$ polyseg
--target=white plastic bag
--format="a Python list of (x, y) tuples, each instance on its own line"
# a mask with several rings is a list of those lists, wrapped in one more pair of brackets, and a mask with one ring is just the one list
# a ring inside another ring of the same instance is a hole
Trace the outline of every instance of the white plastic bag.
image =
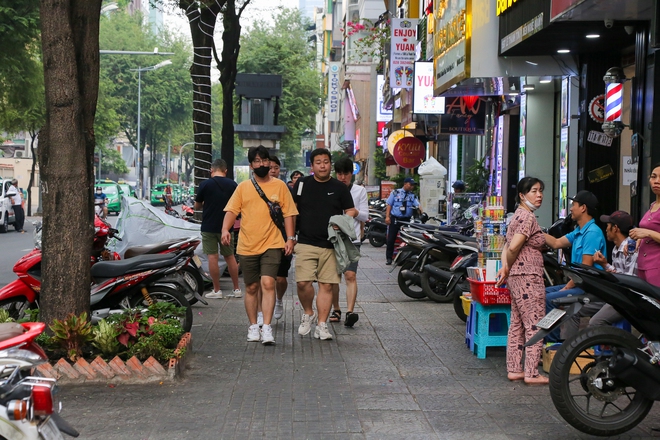
[(430, 157), (429, 159), (421, 164), (418, 169), (418, 173), (420, 176), (425, 175), (432, 175), (435, 177), (443, 177), (448, 173), (445, 167), (437, 161), (434, 157)]

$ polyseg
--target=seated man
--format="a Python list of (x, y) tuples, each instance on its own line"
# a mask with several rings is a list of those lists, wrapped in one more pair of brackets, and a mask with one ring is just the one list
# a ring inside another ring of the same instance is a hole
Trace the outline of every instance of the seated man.
[[(637, 252), (626, 252), (625, 250), (628, 244), (628, 234), (633, 225), (633, 219), (626, 211), (616, 211), (609, 216), (604, 215), (600, 217), (601, 222), (606, 223), (607, 227), (606, 232), (607, 240), (614, 242), (614, 247), (612, 253), (612, 265), (608, 264), (606, 258), (602, 253), (598, 252), (594, 255), (594, 261), (603, 266), (610, 272), (635, 276), (637, 272)], [(584, 305), (579, 314), (581, 316), (592, 316), (588, 326), (611, 325), (625, 319), (611, 305), (602, 303), (592, 303)], [(599, 309), (599, 304), (602, 305)]]
[[(602, 269), (604, 268), (594, 262), (594, 255), (598, 250), (602, 254), (606, 253), (605, 239), (601, 230), (596, 224), (594, 218), (596, 207), (598, 203), (596, 196), (591, 192), (584, 190), (579, 192), (572, 199), (572, 204), (570, 208), (571, 217), (578, 225), (574, 231), (558, 239), (545, 233), (546, 245), (554, 249), (566, 248), (571, 247), (571, 261)], [(555, 307), (552, 303), (553, 299), (576, 295), (580, 295), (585, 292), (581, 289), (576, 287), (572, 280), (568, 284), (548, 287), (546, 291), (546, 312), (550, 312)], [(559, 342), (559, 328), (545, 337), (547, 342)]]

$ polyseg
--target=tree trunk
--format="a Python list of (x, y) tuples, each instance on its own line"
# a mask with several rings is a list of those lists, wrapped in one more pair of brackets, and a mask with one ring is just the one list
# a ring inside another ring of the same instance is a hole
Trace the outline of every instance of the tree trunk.
[[(203, 2), (179, 1), (179, 7), (184, 10), (188, 18), (194, 50), (193, 61), (190, 69), (190, 73), (193, 86), (193, 123), (195, 147), (194, 154), (194, 169), (193, 176), (195, 189), (204, 180), (210, 178), (210, 168), (212, 157), (211, 101), (211, 72), (212, 50), (214, 44), (213, 37), (216, 22), (216, 18), (224, 4), (224, 0), (219, 2), (209, 2), (206, 6)], [(195, 214), (201, 218), (201, 212)]]
[(32, 216), (32, 195), (31, 190), (34, 184), (34, 176), (35, 174), (37, 161), (35, 155), (34, 142), (39, 133), (37, 131), (31, 130), (29, 132), (31, 140), (30, 143), (30, 149), (32, 158), (32, 162), (30, 176), (27, 188), (27, 217)]
[(246, 1), (239, 13), (237, 13), (235, 0), (228, 0), (223, 15), (223, 29), (222, 38), (223, 42), (222, 55), (222, 59), (217, 61), (220, 74), (220, 82), (222, 86), (223, 107), (222, 112), (222, 131), (221, 138), (222, 142), (221, 151), (222, 158), (227, 162), (227, 177), (234, 179), (233, 171), (234, 163), (234, 108), (233, 95), (235, 87), (235, 81), (237, 70), (237, 64), (240, 48), (239, 40), (241, 31), (240, 18), (240, 14), (249, 1)]
[(93, 206), (92, 202), (94, 137), (93, 129), (98, 93), (99, 69), (99, 23), (101, 0), (41, 0), (40, 15), (45, 87), (46, 121), (40, 135), (39, 157), (43, 194), (42, 266), (41, 319), (47, 323), (64, 318), (71, 313), (78, 314), (89, 310), (91, 281), (89, 259), (93, 236)]

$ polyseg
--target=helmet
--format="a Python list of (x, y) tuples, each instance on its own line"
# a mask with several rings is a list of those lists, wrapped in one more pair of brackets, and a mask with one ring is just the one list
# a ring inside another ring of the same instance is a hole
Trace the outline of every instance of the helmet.
[(452, 184), (452, 189), (453, 187), (456, 191), (457, 190), (465, 191), (466, 187), (465, 183), (459, 179)]
[(102, 187), (98, 186), (96, 187), (96, 191), (102, 191)]

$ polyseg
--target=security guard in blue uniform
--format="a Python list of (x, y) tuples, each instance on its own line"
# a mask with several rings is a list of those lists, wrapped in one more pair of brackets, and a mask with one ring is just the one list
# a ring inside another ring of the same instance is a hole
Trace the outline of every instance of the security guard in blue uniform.
[(415, 183), (414, 178), (408, 177), (404, 179), (404, 184), (402, 189), (397, 189), (392, 192), (387, 200), (386, 217), (385, 219), (388, 226), (386, 255), (387, 265), (392, 264), (392, 259), (395, 241), (400, 228), (402, 226), (400, 222), (409, 222), (415, 209), (422, 214), (417, 197), (412, 193)]

